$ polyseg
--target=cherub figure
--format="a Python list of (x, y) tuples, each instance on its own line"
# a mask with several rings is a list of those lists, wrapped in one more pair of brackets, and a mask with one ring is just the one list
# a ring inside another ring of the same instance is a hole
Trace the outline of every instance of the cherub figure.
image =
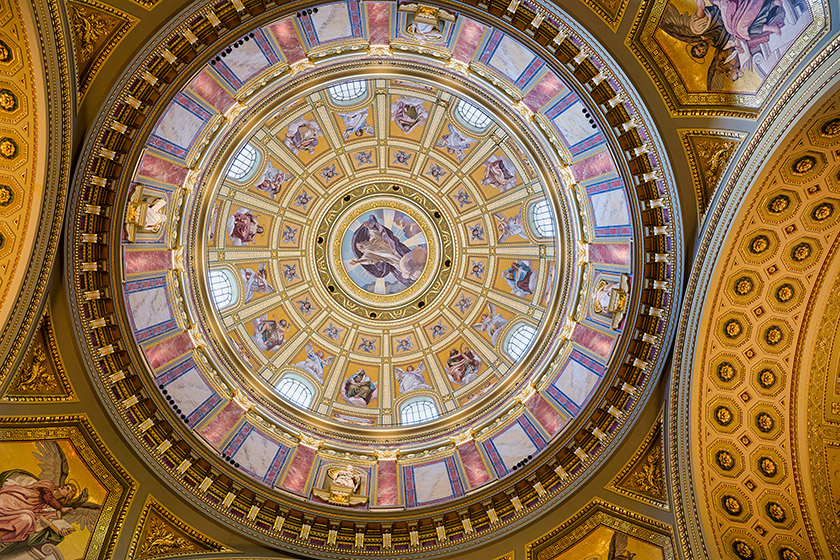
[(362, 167), (364, 165), (372, 163), (372, 159), (373, 151), (371, 150), (366, 152), (364, 151), (355, 154), (355, 159), (356, 157), (358, 163), (358, 167)]
[(407, 337), (401, 339), (397, 339), (397, 343), (396, 352), (405, 352), (410, 350), (414, 348), (413, 344), (410, 336), (405, 336)]
[(369, 353), (375, 353), (375, 343), (376, 343), (375, 339), (367, 339), (361, 336), (361, 342), (358, 347), (358, 349), (364, 352)]
[(287, 282), (299, 277), (296, 270), (296, 263), (291, 265), (283, 264), (284, 270), (283, 268), (284, 277)]
[(441, 320), (439, 320), (436, 325), (428, 328), (431, 332), (433, 340), (439, 337), (444, 335), (447, 329), (447, 327), (442, 324)]
[(306, 297), (305, 300), (300, 300), (296, 301), (296, 303), (303, 314), (308, 317), (313, 308), (312, 304), (310, 302), (308, 297)]
[(320, 174), (326, 181), (329, 185), (330, 180), (337, 176), (336, 165), (332, 163), (332, 165), (325, 167)]
[(430, 166), (429, 170), (426, 174), (434, 178), (436, 182), (440, 182), (438, 181), (448, 173), (438, 165), (433, 163)]
[(483, 274), (485, 270), (485, 266), (483, 262), (479, 261), (473, 261), (471, 265), (471, 269), (470, 270), (469, 275), (475, 276), (477, 279), (481, 280)]
[(343, 329), (339, 328), (335, 326), (330, 322), (328, 327), (326, 327), (323, 331), (327, 336), (329, 338), (333, 340), (338, 340)]
[(484, 232), (483, 227), (481, 223), (477, 223), (471, 226), (467, 226), (471, 234), (471, 240), (479, 240), (484, 241)]
[(394, 164), (408, 165), (411, 155), (406, 152), (402, 150), (394, 150)]
[(290, 226), (286, 225), (282, 235), (282, 243), (296, 243), (296, 236), (298, 229)]
[(471, 307), (472, 303), (472, 299), (462, 295), (459, 301), (457, 301), (455, 305), (458, 307), (460, 312), (464, 313)]
[(294, 205), (300, 207), (306, 212), (306, 205), (314, 199), (303, 189), (300, 194), (295, 199)]
[(472, 201), (470, 197), (468, 192), (466, 192), (463, 188), (458, 190), (457, 194), (453, 196), (459, 204), (459, 208), (463, 208), (466, 205), (472, 204)]

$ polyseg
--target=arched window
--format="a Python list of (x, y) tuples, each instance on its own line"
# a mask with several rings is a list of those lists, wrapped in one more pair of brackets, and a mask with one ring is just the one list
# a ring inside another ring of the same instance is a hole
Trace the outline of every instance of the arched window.
[(537, 235), (545, 238), (554, 237), (555, 233), (555, 223), (548, 201), (544, 199), (539, 201), (531, 206), (531, 220)]
[(281, 396), (292, 403), (303, 408), (308, 408), (312, 401), (315, 393), (311, 386), (298, 377), (290, 374), (283, 377), (278, 384), (276, 389)]
[(213, 270), (209, 272), (210, 292), (217, 309), (221, 311), (234, 303), (238, 296), (238, 287), (230, 272), (226, 270)]
[(406, 402), (400, 408), (400, 412), (401, 424), (408, 425), (423, 423), (437, 418), (439, 414), (434, 400), (428, 397), (419, 397)]
[(492, 120), (486, 113), (476, 106), (464, 100), (460, 100), (457, 105), (456, 108), (457, 115), (469, 126), (479, 131), (485, 130), (491, 124)]
[(253, 172), (257, 165), (259, 157), (257, 149), (247, 143), (239, 152), (229, 166), (227, 173), (227, 177), (237, 181), (241, 181), (247, 177)]
[(367, 84), (365, 80), (352, 80), (343, 82), (333, 85), (328, 88), (328, 92), (333, 101), (339, 104), (347, 104), (353, 101), (360, 99), (366, 95), (367, 91)]
[(537, 332), (533, 326), (525, 323), (520, 323), (514, 327), (505, 340), (504, 345), (504, 350), (513, 361), (517, 361), (523, 356), (530, 346)]

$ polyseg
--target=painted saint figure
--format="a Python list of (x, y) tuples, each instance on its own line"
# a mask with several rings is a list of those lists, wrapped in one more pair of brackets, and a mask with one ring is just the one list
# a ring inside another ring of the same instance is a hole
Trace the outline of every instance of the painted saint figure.
[(289, 125), (287, 134), (285, 135), (284, 144), (291, 150), (293, 154), (298, 155), (300, 151), (305, 151), (312, 155), (317, 147), (319, 139), (323, 134), (317, 121), (301, 118)]
[(391, 104), (391, 117), (393, 121), (405, 134), (409, 134), (418, 127), (426, 123), (429, 114), (424, 105), (422, 100), (411, 98), (402, 98)]
[(501, 194), (514, 187), (516, 182), (516, 172), (512, 164), (506, 157), (493, 155), (484, 162), (485, 169), (484, 176), (481, 181), (482, 185), (487, 185), (498, 189)]
[(404, 370), (395, 366), (394, 369), (396, 378), (399, 384), (399, 391), (403, 394), (418, 390), (433, 389), (425, 380), (423, 373), (425, 370), (425, 363), (420, 363), (416, 368), (409, 364)]
[(273, 316), (270, 320), (266, 314), (253, 320), (254, 332), (252, 339), (260, 350), (265, 351), (273, 352), (280, 348), (286, 341), (285, 336), (288, 329), (288, 322), (284, 319), (278, 320)]
[(250, 210), (244, 208), (240, 208), (228, 218), (228, 232), (233, 245), (238, 246), (244, 246), (254, 242), (256, 235), (264, 233), (264, 228), (258, 222), (259, 215), (254, 215)]
[(238, 269), (242, 279), (245, 290), (244, 302), (250, 302), (256, 293), (260, 293), (269, 294), (275, 291), (268, 281), (268, 277), (265, 263), (261, 263), (255, 273), (252, 268)]
[(452, 382), (463, 386), (476, 378), (479, 372), (482, 361), (468, 346), (462, 345), (460, 349), (452, 348), (445, 364), (445, 371), (447, 375)]
[(290, 174), (277, 168), (269, 161), (265, 170), (255, 184), (255, 188), (266, 193), (273, 201), (277, 196), (282, 190), (283, 184), (294, 177)]
[(514, 261), (509, 268), (501, 273), (502, 277), (509, 286), (513, 295), (524, 298), (532, 294), (535, 287), (537, 278), (535, 272), (531, 267), (531, 262), (526, 259), (521, 261)]
[(512, 237), (517, 236), (527, 239), (524, 227), (523, 227), (521, 211), (514, 216), (509, 218), (500, 213), (494, 213), (493, 215), (497, 221), (497, 226), (499, 233), (498, 242), (504, 242)]
[(294, 364), (296, 367), (300, 368), (314, 376), (319, 381), (323, 381), (324, 369), (330, 365), (334, 361), (334, 356), (326, 356), (323, 350), (314, 348), (311, 343), (307, 343), (305, 349), (307, 358)]
[(342, 386), (341, 393), (344, 400), (349, 404), (359, 406), (367, 406), (377, 396), (377, 388), (364, 369), (359, 369), (357, 373), (347, 378)]
[(410, 249), (391, 230), (380, 223), (374, 215), (370, 215), (367, 221), (354, 232), (352, 240), (352, 250), (356, 257), (348, 262), (352, 265), (360, 265), (371, 275), (377, 278), (386, 278), (390, 273), (399, 283), (409, 287), (421, 274), (426, 263), (427, 249), (420, 246)]

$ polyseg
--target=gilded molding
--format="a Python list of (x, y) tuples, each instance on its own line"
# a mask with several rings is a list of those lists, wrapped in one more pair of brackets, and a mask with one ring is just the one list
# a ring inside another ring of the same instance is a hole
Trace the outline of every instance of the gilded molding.
[(606, 487), (609, 490), (635, 500), (667, 510), (669, 509), (664, 450), (662, 429), (663, 419), (661, 415), (646, 435), (644, 440), (628, 462)]
[(692, 129), (678, 129), (677, 132), (681, 140), (691, 171), (698, 213), (702, 217), (705, 213), (713, 196), (715, 191), (738, 150), (740, 144), (747, 135), (741, 132), (724, 130)]
[(173, 514), (151, 495), (148, 495), (131, 541), (127, 558), (131, 560), (147, 560), (169, 558), (184, 556), (200, 556), (206, 554), (237, 552), (233, 549), (201, 533)]
[(548, 533), (528, 544), (525, 550), (527, 560), (551, 560), (574, 546), (585, 535), (602, 525), (618, 532), (627, 534), (661, 548), (663, 560), (672, 560), (676, 558), (674, 551), (674, 540), (670, 525), (652, 519), (602, 500), (595, 498), (571, 517)]

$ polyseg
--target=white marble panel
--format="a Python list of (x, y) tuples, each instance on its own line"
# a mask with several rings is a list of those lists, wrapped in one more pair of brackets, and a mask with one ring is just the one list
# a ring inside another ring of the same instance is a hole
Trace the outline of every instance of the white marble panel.
[(259, 72), (269, 66), (269, 61), (254, 40), (245, 42), (225, 57), (224, 62), (237, 77), (240, 81), (245, 82)]
[(203, 379), (196, 368), (191, 368), (166, 386), (167, 390), (181, 409), (184, 414), (188, 416), (213, 395), (213, 392)]
[(579, 405), (583, 404), (587, 396), (600, 379), (596, 374), (578, 362), (570, 360), (562, 372), (552, 384), (561, 391), (574, 402)]
[(168, 300), (165, 287), (161, 287), (128, 293), (128, 303), (136, 330), (142, 330), (154, 325), (157, 325), (173, 318), (168, 305)]
[(234, 453), (233, 458), (236, 461), (243, 467), (251, 471), (261, 478), (265, 476), (272, 464), (273, 460), (279, 449), (279, 444), (268, 439), (256, 431), (252, 431), (248, 436), (239, 449)]
[(577, 101), (572, 104), (564, 111), (555, 117), (553, 121), (562, 134), (569, 146), (573, 146), (583, 141), (597, 133), (597, 130), (592, 128), (588, 118), (582, 111), (583, 107), (581, 101)]
[(520, 76), (536, 57), (532, 52), (520, 43), (505, 35), (500, 42), (489, 62), (491, 66), (500, 71), (512, 81), (516, 81)]
[(441, 461), (436, 463), (415, 467), (414, 474), (416, 493), (418, 503), (424, 503), (453, 496), (446, 465)]
[(596, 226), (607, 226), (628, 225), (630, 221), (626, 198), (623, 190), (618, 189), (617, 189), (594, 194), (589, 196), (592, 206), (593, 216)]
[(177, 103), (172, 102), (154, 131), (155, 135), (183, 148), (188, 149), (196, 136), (206, 122)]
[(348, 7), (346, 3), (336, 3), (323, 6), (319, 6), (318, 13), (311, 14), (311, 18), (315, 31), (320, 43), (352, 36), (352, 32)]
[(492, 440), (506, 468), (509, 470), (527, 456), (536, 454), (538, 450), (520, 424), (516, 423), (500, 434), (492, 438)]

